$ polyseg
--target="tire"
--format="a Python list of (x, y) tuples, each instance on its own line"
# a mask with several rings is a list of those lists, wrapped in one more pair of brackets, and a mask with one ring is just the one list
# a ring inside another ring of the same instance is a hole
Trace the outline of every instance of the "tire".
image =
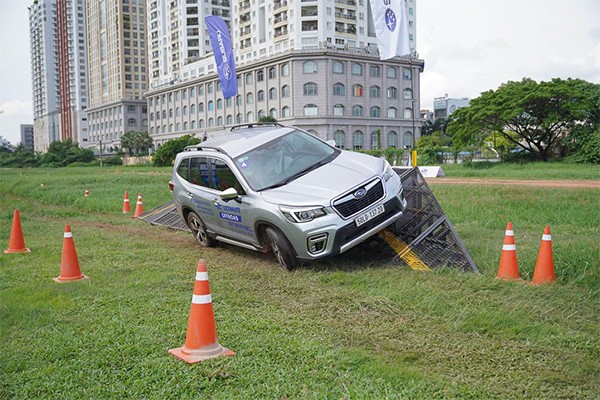
[(286, 270), (291, 271), (298, 267), (300, 263), (299, 263), (294, 250), (292, 246), (282, 232), (274, 228), (267, 227), (265, 232), (267, 240), (270, 245), (275, 257), (281, 266)]
[(195, 238), (201, 247), (215, 247), (216, 241), (207, 234), (206, 228), (204, 224), (198, 215), (194, 212), (190, 212), (187, 217), (187, 224)]

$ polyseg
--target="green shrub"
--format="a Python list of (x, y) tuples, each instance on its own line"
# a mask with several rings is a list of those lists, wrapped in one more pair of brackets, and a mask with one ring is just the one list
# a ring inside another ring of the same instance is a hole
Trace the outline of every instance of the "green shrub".
[(174, 139), (165, 142), (162, 146), (157, 149), (152, 158), (153, 162), (155, 166), (168, 166), (173, 164), (175, 158), (178, 153), (183, 151), (186, 146), (192, 145), (200, 143), (200, 139), (193, 137), (189, 135), (184, 135), (184, 136)]

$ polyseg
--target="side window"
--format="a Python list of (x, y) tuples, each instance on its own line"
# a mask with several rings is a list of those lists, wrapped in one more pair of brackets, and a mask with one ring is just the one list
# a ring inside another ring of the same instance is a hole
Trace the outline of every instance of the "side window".
[(235, 188), (238, 194), (242, 195), (246, 194), (241, 185), (229, 167), (224, 161), (216, 159), (211, 159), (211, 167), (212, 175), (210, 184), (211, 188), (222, 191), (231, 187)]
[(210, 187), (209, 183), (208, 174), (208, 162), (206, 157), (196, 157), (191, 159), (190, 166), (190, 177), (189, 181), (193, 184), (205, 187)]
[(177, 174), (187, 181), (190, 181), (189, 174), (189, 158), (186, 158), (182, 160), (177, 169)]

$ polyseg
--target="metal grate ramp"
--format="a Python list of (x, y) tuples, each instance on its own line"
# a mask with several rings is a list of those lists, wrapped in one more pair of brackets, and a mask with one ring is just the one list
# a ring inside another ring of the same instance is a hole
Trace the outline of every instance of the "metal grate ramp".
[(177, 210), (174, 202), (172, 201), (165, 204), (140, 215), (138, 218), (152, 225), (156, 225), (165, 226), (174, 229), (191, 232), (190, 230), (184, 222)]

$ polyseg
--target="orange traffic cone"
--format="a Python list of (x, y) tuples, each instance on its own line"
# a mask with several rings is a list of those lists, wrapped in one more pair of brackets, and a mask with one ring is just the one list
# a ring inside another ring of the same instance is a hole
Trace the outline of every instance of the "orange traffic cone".
[(511, 222), (509, 222), (506, 228), (504, 241), (497, 278), (505, 280), (519, 280), (520, 278), (518, 270), (518, 267), (513, 227)]
[(84, 194), (84, 197), (88, 197), (89, 195), (89, 191), (86, 187)]
[(130, 204), (129, 200), (128, 193), (129, 192), (125, 191), (123, 202), (122, 213), (126, 214), (131, 212)]
[(136, 218), (142, 214), (144, 213), (141, 193), (138, 193), (136, 208), (133, 216), (132, 217), (132, 218)]
[(190, 364), (221, 356), (231, 356), (236, 353), (223, 347), (218, 343), (216, 327), (208, 278), (208, 274), (206, 264), (204, 260), (199, 260), (196, 276), (186, 339), (184, 346), (169, 350), (169, 353), (182, 360)]
[(547, 225), (544, 230), (536, 264), (532, 281), (533, 286), (545, 283), (550, 283), (555, 282), (555, 274), (553, 257), (551, 235), (550, 229)]
[(71, 230), (69, 225), (65, 226), (63, 245), (60, 276), (56, 278), (53, 278), (53, 280), (60, 283), (65, 282), (84, 279), (88, 279), (89, 278), (81, 273)]
[(25, 247), (24, 239), (18, 209), (15, 209), (13, 219), (11, 232), (9, 244), (9, 248), (3, 251), (6, 254), (24, 252), (31, 252), (31, 250)]

